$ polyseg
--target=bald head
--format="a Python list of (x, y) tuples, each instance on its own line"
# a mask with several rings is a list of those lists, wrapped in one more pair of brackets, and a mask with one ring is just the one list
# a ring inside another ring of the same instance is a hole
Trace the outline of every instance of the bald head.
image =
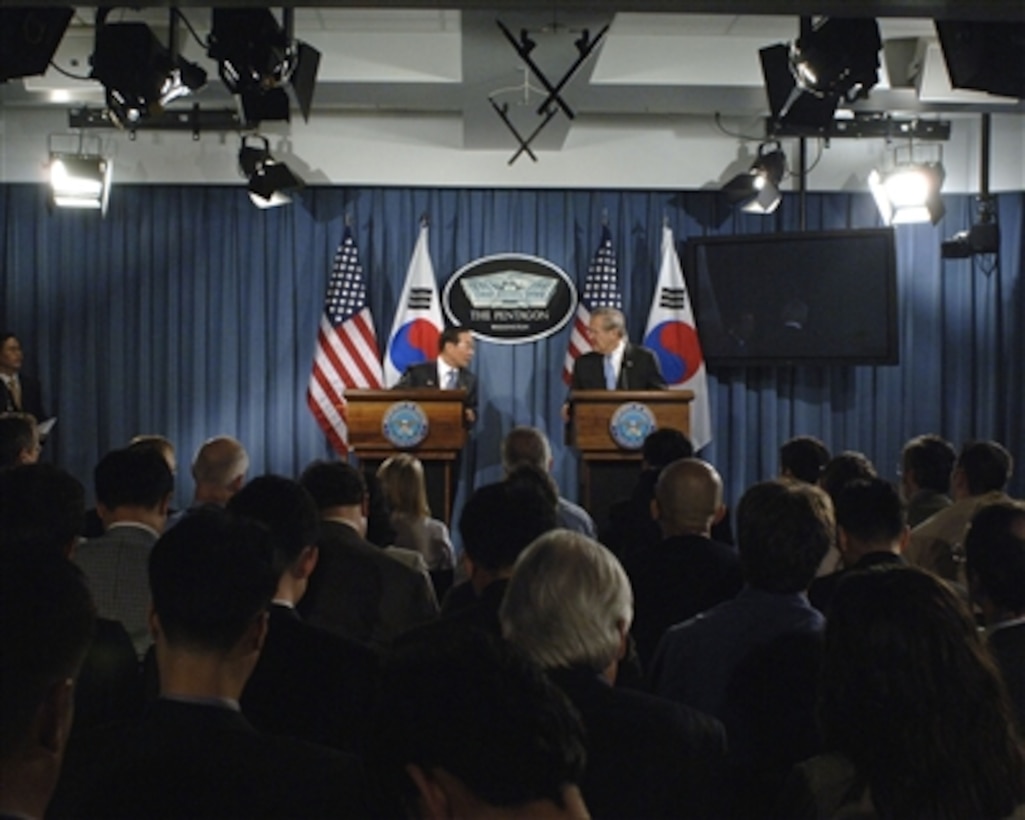
[(692, 534), (709, 534), (712, 524), (722, 515), (723, 507), (722, 479), (713, 466), (701, 459), (685, 458), (673, 462), (663, 469), (656, 486), (655, 495), (655, 508), (664, 536)]
[(249, 457), (243, 445), (237, 440), (229, 436), (219, 436), (207, 440), (198, 451), (192, 465), (192, 474), (196, 485), (195, 500), (197, 504), (210, 503), (223, 507), (227, 502), (241, 487), (249, 467)]

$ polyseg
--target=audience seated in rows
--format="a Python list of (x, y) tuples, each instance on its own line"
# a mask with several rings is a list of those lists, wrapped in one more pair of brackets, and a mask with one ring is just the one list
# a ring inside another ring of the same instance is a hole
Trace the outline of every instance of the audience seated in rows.
[(913, 528), (941, 510), (951, 506), (950, 487), (951, 475), (956, 459), (956, 452), (949, 442), (934, 433), (913, 437), (904, 445), (901, 455), (900, 484), (902, 496), (906, 505), (907, 525)]
[(85, 540), (76, 547), (74, 559), (85, 573), (100, 615), (121, 622), (126, 628), (138, 655), (142, 657), (151, 642), (148, 627), (149, 593), (146, 582), (147, 564), (151, 548), (165, 528), (173, 490), (173, 476), (164, 458), (154, 450), (129, 447), (108, 452), (97, 465), (94, 474), (97, 509), (105, 530), (103, 535)]
[(437, 602), (428, 574), (407, 565), (366, 540), (368, 500), (365, 482), (360, 472), (346, 463), (320, 461), (307, 466), (299, 481), (314, 499), (320, 518), (320, 530), (317, 540), (319, 559), (309, 579), (306, 593), (298, 605), (299, 613), (311, 623), (349, 639), (378, 648), (387, 648), (400, 633), (437, 616)]
[(316, 745), (260, 733), (239, 712), (238, 699), (258, 660), (267, 632), (267, 609), (279, 580), (275, 572), (272, 537), (264, 527), (214, 507), (191, 513), (161, 537), (152, 550), (148, 569), (153, 608), (150, 617), (160, 681), (160, 697), (139, 721), (101, 727), (72, 740), (51, 809), (51, 817), (161, 818), (363, 817), (367, 814), (365, 781), (356, 758)]
[(788, 439), (780, 448), (779, 454), (780, 468), (780, 476), (805, 483), (817, 485), (824, 469), (830, 459), (830, 452), (823, 442), (813, 436), (801, 435)]
[(986, 505), (1008, 500), (1004, 491), (1013, 471), (1013, 461), (1007, 449), (995, 441), (973, 441), (965, 444), (958, 455), (951, 477), (951, 493), (953, 503), (913, 529), (904, 556), (909, 563), (931, 571), (943, 578), (965, 587), (964, 560), (964, 537), (972, 517)]
[(44, 816), (58, 779), (74, 713), (75, 678), (91, 641), (94, 609), (82, 572), (56, 551), (35, 544), (5, 545), (0, 546), (0, 749), (0, 817), (38, 820)]
[(834, 500), (838, 547), (841, 558), (842, 570), (816, 578), (809, 589), (809, 601), (824, 614), (828, 615), (828, 608), (838, 586), (850, 573), (881, 564), (904, 564), (900, 554), (907, 541), (909, 532), (898, 493), (889, 482), (879, 478), (853, 480), (841, 489)]
[(721, 478), (710, 464), (697, 458), (685, 458), (671, 463), (662, 470), (656, 485), (652, 511), (662, 529), (663, 541), (637, 549), (624, 562), (635, 594), (633, 632), (642, 665), (650, 665), (659, 640), (668, 628), (735, 596), (743, 585), (736, 548), (711, 539), (712, 526), (725, 515)]
[(399, 648), (386, 662), (368, 763), (377, 783), (383, 816), (423, 818), (524, 818), (584, 820), (589, 815), (579, 789), (585, 766), (584, 736), (578, 715), (563, 694), (530, 662), (511, 646), (483, 631), (469, 630), (433, 634), (432, 638)]
[[(550, 443), (542, 431), (533, 427), (521, 426), (516, 427), (507, 434), (502, 443), (502, 465), (507, 476), (518, 466), (526, 464), (545, 474), (550, 474), (553, 463)], [(593, 538), (597, 535), (595, 524), (589, 513), (582, 507), (562, 497), (555, 485), (557, 497), (556, 519), (558, 527), (582, 533)]]
[(793, 764), (819, 751), (814, 721), (814, 692), (824, 617), (810, 605), (805, 594), (821, 561), (833, 543), (835, 526), (831, 502), (822, 490), (811, 485), (785, 480), (758, 483), (745, 493), (738, 508), (738, 545), (742, 572), (747, 585), (738, 596), (669, 629), (658, 646), (651, 672), (654, 692), (718, 717), (726, 726), (736, 802), (732, 810), (736, 816), (760, 816)]
[(1000, 669), (1016, 712), (1020, 736), (1025, 738), (1025, 503), (1007, 501), (985, 506), (973, 518), (965, 539), (966, 569), (971, 600), (981, 615), (986, 628), (986, 642)]
[(368, 719), (376, 690), (378, 658), (370, 648), (304, 622), (294, 608), (303, 596), (320, 555), (316, 543), (319, 521), (316, 505), (306, 490), (294, 480), (267, 474), (250, 480), (228, 503), (228, 510), (263, 523), (272, 535), (277, 586), (269, 611), (268, 633), (260, 658), (240, 697), (243, 712), (260, 730), (300, 738), (358, 754), (363, 749)]
[(516, 563), (500, 612), (504, 635), (547, 671), (551, 679), (565, 692), (582, 717), (586, 733), (587, 767), (580, 787), (593, 818), (707, 817), (716, 815), (727, 736), (720, 722), (691, 708), (641, 692), (613, 688), (619, 663), (625, 657), (632, 614), (630, 584), (617, 558), (603, 546), (579, 533), (558, 529), (541, 536), (522, 553)]
[(987, 653), (969, 612), (954, 591), (937, 577), (912, 567), (884, 566), (853, 574), (837, 589), (826, 630), (818, 712), (828, 752), (798, 765), (774, 816), (793, 818), (856, 817), (910, 818), (1007, 818), (1022, 808), (1025, 797), (1025, 764), (1021, 744), (1013, 729), (1010, 708), (995, 665)]

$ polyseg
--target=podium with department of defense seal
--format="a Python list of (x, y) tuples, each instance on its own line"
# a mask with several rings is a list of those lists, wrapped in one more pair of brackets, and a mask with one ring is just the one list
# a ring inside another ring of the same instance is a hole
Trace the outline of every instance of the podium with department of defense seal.
[(362, 469), (373, 471), (386, 459), (400, 452), (409, 452), (423, 462), (429, 504), (434, 516), (450, 523), (456, 483), (456, 466), (467, 436), (463, 413), (466, 390), (398, 389), (394, 390), (347, 390), (345, 412), (350, 449), (359, 459)]
[(695, 395), (688, 390), (625, 391), (621, 390), (575, 390), (570, 395), (572, 410), (568, 441), (578, 450), (581, 459), (579, 500), (597, 522), (603, 522), (612, 504), (628, 495), (636, 482), (641, 460), (641, 448), (647, 435), (657, 429), (671, 427), (690, 435), (690, 404)]

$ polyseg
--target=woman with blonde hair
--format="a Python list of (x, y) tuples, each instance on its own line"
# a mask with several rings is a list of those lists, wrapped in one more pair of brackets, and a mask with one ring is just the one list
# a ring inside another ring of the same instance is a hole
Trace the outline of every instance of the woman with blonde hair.
[(423, 466), (419, 459), (408, 454), (402, 453), (389, 458), (382, 463), (376, 474), (390, 510), (391, 523), (396, 533), (395, 546), (416, 550), (422, 555), (430, 571), (452, 570), (454, 565), (454, 552), (448, 529), (443, 522), (431, 517), (426, 494)]

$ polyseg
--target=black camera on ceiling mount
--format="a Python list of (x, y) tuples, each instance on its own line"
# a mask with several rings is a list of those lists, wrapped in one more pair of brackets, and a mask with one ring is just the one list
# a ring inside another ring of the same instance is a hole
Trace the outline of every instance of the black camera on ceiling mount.
[(999, 226), (995, 220), (995, 200), (990, 196), (979, 196), (978, 220), (969, 229), (957, 232), (949, 239), (941, 243), (941, 257), (947, 259), (956, 259), (967, 258), (977, 255), (998, 253), (1000, 239)]

